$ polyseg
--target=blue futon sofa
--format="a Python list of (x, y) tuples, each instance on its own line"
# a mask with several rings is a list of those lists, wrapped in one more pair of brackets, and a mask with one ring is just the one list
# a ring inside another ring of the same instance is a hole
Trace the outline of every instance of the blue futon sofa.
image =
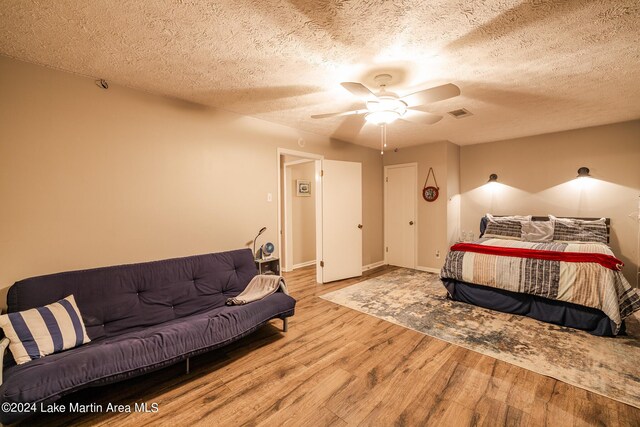
[[(3, 382), (0, 388), (0, 403), (35, 403), (39, 406), (54, 402), (62, 396), (87, 387), (115, 382), (146, 373), (225, 345), (249, 334), (274, 318), (283, 319), (286, 331), (286, 318), (293, 315), (296, 301), (282, 290), (261, 300), (240, 306), (225, 306), (226, 299), (239, 294), (257, 273), (251, 250), (244, 249), (233, 251), (143, 263), (61, 273), (22, 280), (11, 286), (8, 295), (8, 312), (17, 312), (50, 304), (73, 294), (91, 342), (82, 346), (17, 365), (7, 352), (3, 368)], [(0, 423), (9, 424), (29, 416), (30, 412), (1, 410)], [(2, 407), (15, 409), (20, 405), (5, 405)]]

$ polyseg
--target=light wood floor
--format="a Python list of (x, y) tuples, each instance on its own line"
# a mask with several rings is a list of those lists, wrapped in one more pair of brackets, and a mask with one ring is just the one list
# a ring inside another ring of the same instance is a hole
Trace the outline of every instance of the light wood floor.
[[(38, 416), (27, 421), (28, 425), (157, 425), (298, 425), (311, 426), (376, 425), (436, 425), (451, 426), (488, 425), (541, 425), (554, 426), (573, 425), (640, 426), (640, 410), (489, 357), (444, 342), (323, 300), (317, 296), (364, 279), (352, 279), (328, 285), (316, 285), (313, 266), (286, 275), (290, 292), (297, 300), (296, 314), (289, 322), (289, 333), (281, 333), (282, 321), (276, 321), (229, 347), (191, 359), (191, 373), (185, 376), (182, 364), (121, 383), (86, 390), (64, 398), (62, 402), (134, 404), (144, 402), (159, 404), (159, 413), (105, 414)], [(391, 267), (384, 267), (366, 274), (370, 277), (389, 271)]]

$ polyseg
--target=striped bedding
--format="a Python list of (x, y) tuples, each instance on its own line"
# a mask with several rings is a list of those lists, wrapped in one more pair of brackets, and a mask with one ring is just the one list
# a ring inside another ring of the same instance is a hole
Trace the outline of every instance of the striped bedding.
[[(595, 262), (571, 262), (552, 260), (527, 258), (462, 251), (450, 251), (447, 256), (440, 277), (522, 293), (526, 293), (551, 299), (568, 302), (601, 310), (615, 325), (614, 333), (618, 333), (623, 320), (632, 313), (640, 309), (640, 294), (634, 289), (617, 269), (607, 268)], [(472, 243), (489, 247), (529, 249), (543, 251), (604, 254), (613, 257), (613, 253), (606, 244), (596, 243), (562, 243), (558, 242), (538, 243), (490, 238), (483, 238)]]

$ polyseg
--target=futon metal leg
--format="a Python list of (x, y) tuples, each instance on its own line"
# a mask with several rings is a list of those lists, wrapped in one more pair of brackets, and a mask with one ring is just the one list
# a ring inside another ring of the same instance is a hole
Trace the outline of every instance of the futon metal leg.
[(288, 318), (284, 318), (283, 321), (283, 332), (287, 332), (288, 330)]
[(188, 357), (186, 360), (186, 374), (189, 374), (190, 372), (190, 360)]

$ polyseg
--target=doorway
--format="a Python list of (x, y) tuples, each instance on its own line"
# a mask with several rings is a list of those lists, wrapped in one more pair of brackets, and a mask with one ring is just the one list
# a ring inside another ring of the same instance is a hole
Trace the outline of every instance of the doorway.
[[(278, 153), (278, 216), (279, 240), (278, 251), (282, 271), (292, 271), (297, 268), (312, 264), (316, 264), (316, 281), (322, 283), (321, 269), (319, 265), (322, 252), (322, 182), (321, 177), (323, 156), (314, 154), (279, 148)], [(307, 195), (298, 195), (298, 181), (307, 182)], [(313, 210), (313, 214), (309, 215), (309, 204)]]
[(322, 156), (288, 149), (278, 148), (277, 152), (278, 160), (278, 226), (279, 244), (277, 249), (283, 271), (292, 271), (296, 262), (293, 223), (294, 212), (291, 200), (298, 191), (298, 182), (292, 181), (293, 169), (288, 168), (299, 164), (312, 163), (314, 172), (313, 180), (305, 180), (314, 203), (315, 217), (315, 249), (316, 282), (323, 283), (362, 275), (362, 180), (362, 164), (358, 162), (327, 160)]
[(417, 186), (417, 163), (409, 163), (396, 165), (385, 166), (384, 199), (384, 220), (385, 264), (414, 269), (416, 265), (417, 241), (417, 199), (418, 195)]
[(303, 159), (292, 156), (284, 156), (283, 186), (283, 242), (284, 254), (282, 263), (284, 271), (289, 271), (316, 264), (316, 242), (315, 201), (314, 197), (317, 190), (315, 183), (315, 161), (311, 159)]

